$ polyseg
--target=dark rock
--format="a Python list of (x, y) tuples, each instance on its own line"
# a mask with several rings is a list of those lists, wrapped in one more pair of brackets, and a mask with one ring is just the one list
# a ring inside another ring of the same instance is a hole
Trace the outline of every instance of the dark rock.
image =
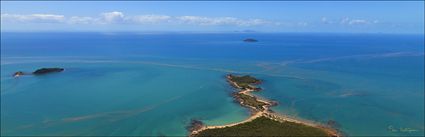
[(18, 77), (24, 75), (24, 72), (20, 71), (16, 72), (13, 74), (13, 77)]
[(329, 120), (326, 122), (326, 126), (327, 125), (333, 128), (341, 128), (341, 123), (340, 125), (337, 121), (333, 120)]
[(251, 38), (248, 38), (242, 41), (246, 42), (258, 42), (258, 40)]
[(261, 91), (263, 89), (259, 87), (255, 87), (254, 90), (255, 91)]
[(45, 74), (56, 72), (61, 72), (65, 69), (61, 68), (42, 68), (40, 69), (39, 69), (33, 72), (32, 74), (36, 75), (40, 75)]
[(189, 124), (186, 128), (187, 130), (191, 132), (194, 131), (201, 129), (203, 126), (204, 128), (204, 126), (203, 122), (199, 120), (191, 119), (191, 122)]
[(276, 101), (270, 101), (270, 107), (277, 106), (278, 104), (278, 102)]

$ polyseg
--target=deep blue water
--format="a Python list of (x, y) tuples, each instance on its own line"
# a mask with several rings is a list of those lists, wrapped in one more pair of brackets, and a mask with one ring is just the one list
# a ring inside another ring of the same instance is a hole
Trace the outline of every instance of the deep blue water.
[[(218, 125), (242, 120), (248, 116), (247, 110), (234, 103), (229, 95), (233, 89), (223, 80), (226, 73), (251, 74), (264, 80), (263, 91), (258, 95), (280, 101), (279, 105), (273, 108), (277, 112), (296, 117), (323, 123), (329, 120), (335, 120), (339, 125), (340, 130), (349, 135), (424, 135), (424, 39), (422, 35), (356, 34), (283, 33), (279, 34), (257, 33), (242, 33), (212, 34), (190, 33), (186, 34), (172, 33), (158, 33), (154, 34), (140, 33), (1, 33), (1, 135), (187, 135), (185, 127), (192, 118), (200, 119), (210, 125)], [(57, 67), (65, 67), (65, 72), (40, 77), (26, 76), (16, 79), (11, 77), (12, 73), (18, 71), (30, 72), (41, 67)], [(256, 43), (246, 43), (241, 41), (247, 37), (260, 40)], [(398, 131), (389, 131), (388, 127), (392, 127)], [(410, 132), (399, 131), (408, 128)]]

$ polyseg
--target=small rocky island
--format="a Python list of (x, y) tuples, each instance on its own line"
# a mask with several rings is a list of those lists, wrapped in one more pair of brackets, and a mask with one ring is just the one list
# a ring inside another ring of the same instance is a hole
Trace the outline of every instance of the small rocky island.
[(191, 121), (190, 136), (319, 136), (336, 137), (341, 136), (336, 130), (331, 128), (304, 121), (293, 119), (277, 114), (270, 110), (271, 106), (277, 105), (277, 102), (263, 99), (261, 99), (250, 93), (261, 91), (261, 88), (257, 87), (262, 81), (250, 75), (240, 76), (229, 74), (226, 77), (230, 85), (238, 90), (233, 94), (233, 98), (241, 105), (250, 109), (252, 113), (248, 119), (240, 122), (217, 126), (208, 126), (201, 124), (203, 122), (197, 121)]
[(19, 71), (17, 73), (16, 71), (13, 75), (13, 77), (18, 77), (26, 74), (23, 73), (25, 72)]
[(39, 69), (33, 72), (32, 74), (36, 75), (49, 74), (47, 73), (61, 72), (65, 70), (62, 68), (42, 68), (40, 69)]
[(258, 40), (251, 38), (248, 38), (242, 41), (246, 42), (258, 42)]
[[(64, 71), (64, 68), (40, 68), (42, 69), (37, 69), (37, 70), (31, 73), (31, 74), (36, 75), (42, 75), (51, 73), (60, 72)], [(25, 73), (21, 71), (17, 71), (19, 72), (15, 72), (13, 75), (13, 77), (20, 77), (18, 76), (28, 75), (28, 73)]]

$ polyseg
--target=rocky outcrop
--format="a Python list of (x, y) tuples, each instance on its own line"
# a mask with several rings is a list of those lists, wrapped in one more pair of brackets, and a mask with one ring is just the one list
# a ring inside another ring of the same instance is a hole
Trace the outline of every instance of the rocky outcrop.
[(16, 72), (13, 74), (13, 77), (18, 77), (24, 75), (24, 72), (20, 71)]
[(191, 119), (190, 123), (189, 124), (186, 128), (189, 132), (197, 131), (198, 130), (204, 127), (204, 126), (203, 122), (199, 120)]

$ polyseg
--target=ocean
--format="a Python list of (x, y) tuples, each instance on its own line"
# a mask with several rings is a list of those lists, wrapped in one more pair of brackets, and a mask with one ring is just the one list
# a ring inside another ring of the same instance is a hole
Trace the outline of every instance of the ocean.
[[(225, 80), (225, 74), (248, 74), (262, 79), (263, 83), (260, 87), (264, 89), (258, 96), (278, 101), (279, 105), (272, 108), (276, 112), (293, 117), (325, 124), (329, 121), (335, 121), (335, 127), (345, 134), (351, 136), (423, 136), (425, 131), (424, 122), (424, 36), (409, 34), (349, 34), (327, 33), (137, 33), (130, 32), (110, 33), (81, 32), (1, 32), (1, 135), (99, 135), (181, 136), (189, 134), (186, 129), (191, 119), (198, 119), (209, 125), (218, 125), (241, 121), (249, 117), (249, 111), (233, 101), (231, 94), (234, 90)], [(15, 79), (12, 74), (17, 71), (31, 72), (41, 67), (65, 67), (65, 72), (40, 76), (24, 76)], [(256, 38), (259, 42), (250, 43), (243, 42), (244, 38)]]

